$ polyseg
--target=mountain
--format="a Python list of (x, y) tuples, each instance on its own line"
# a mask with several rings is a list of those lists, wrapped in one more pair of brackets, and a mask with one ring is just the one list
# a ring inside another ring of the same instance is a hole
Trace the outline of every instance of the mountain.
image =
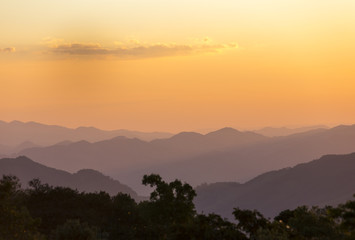
[[(232, 149), (238, 149), (253, 144), (267, 140), (269, 138), (250, 132), (240, 132), (234, 129), (226, 128), (205, 135), (189, 132), (181, 133), (167, 139), (159, 139), (148, 142), (137, 139), (131, 139), (124, 137), (116, 137), (112, 139), (92, 143), (85, 141), (81, 141), (72, 143), (68, 142), (47, 147), (31, 148), (20, 152), (19, 154), (27, 156), (42, 164), (71, 172), (75, 172), (82, 168), (92, 168), (121, 179), (130, 179), (130, 185), (138, 188), (142, 188), (140, 181), (143, 175), (151, 172), (142, 171), (138, 173), (140, 169), (145, 170), (152, 166), (157, 165), (164, 164), (217, 151), (226, 151)], [(138, 174), (133, 176), (133, 171)]]
[(202, 153), (217, 151), (224, 151), (232, 149), (237, 149), (248, 145), (264, 141), (268, 139), (268, 138), (256, 133), (250, 132), (242, 132), (235, 129), (226, 127), (219, 130), (208, 133), (204, 135), (199, 133), (191, 132), (183, 132), (175, 135), (168, 139), (161, 139), (153, 140), (150, 144), (161, 149), (169, 149), (180, 159), (185, 156), (190, 156), (199, 155)]
[(159, 132), (154, 132), (148, 133), (135, 131), (121, 130), (116, 130), (108, 131), (102, 130), (92, 127), (81, 127), (74, 129), (53, 125), (47, 125), (34, 122), (27, 122), (13, 121), (8, 123), (0, 120), (0, 144), (13, 147), (17, 146), (26, 142), (31, 142), (36, 145), (47, 146), (55, 144), (59, 142), (68, 141), (78, 141), (85, 140), (91, 142), (99, 141), (119, 136), (124, 136), (128, 138), (136, 138), (149, 141), (160, 138), (167, 138), (173, 135), (169, 133)]
[[(224, 151), (214, 151), (176, 161), (157, 164), (148, 168), (138, 170), (134, 173), (131, 173), (129, 177), (134, 178), (145, 172), (152, 172), (161, 174), (165, 179), (171, 180), (178, 178), (195, 186), (204, 182), (208, 183), (230, 181), (245, 182), (256, 176), (265, 172), (292, 166), (312, 160), (327, 154), (345, 154), (355, 152), (355, 125), (350, 126), (340, 126), (330, 129), (318, 129), (302, 133), (294, 134), (289, 136), (268, 138), (262, 141), (246, 145), (238, 148), (228, 149)], [(122, 178), (126, 182), (130, 182), (130, 178)]]
[(283, 210), (296, 208), (297, 206), (306, 205), (311, 206), (316, 205), (320, 206), (331, 205), (335, 205), (350, 200), (355, 192), (355, 153), (345, 155), (327, 155), (308, 163), (300, 164), (292, 168), (288, 168), (269, 172), (261, 175), (243, 184), (228, 182), (223, 183), (205, 184), (196, 188), (197, 195), (195, 202), (198, 211), (206, 213), (214, 212), (230, 218), (234, 207), (238, 207), (242, 209), (257, 209), (266, 216), (273, 217)]
[(317, 129), (328, 129), (328, 127), (324, 125), (314, 125), (316, 126), (311, 126), (296, 128), (292, 128), (282, 127), (278, 128), (272, 127), (266, 127), (261, 129), (255, 130), (253, 132), (266, 136), (270, 137), (283, 136), (291, 135), (293, 134), (305, 132)]
[(23, 186), (26, 186), (29, 181), (35, 178), (39, 178), (44, 183), (54, 186), (61, 186), (68, 187), (82, 191), (89, 192), (104, 191), (112, 195), (116, 195), (119, 192), (125, 193), (136, 199), (139, 199), (137, 193), (127, 186), (97, 171), (89, 169), (84, 169), (72, 174), (64, 171), (51, 168), (45, 166), (35, 162), (28, 158), (23, 156), (15, 158), (6, 158), (0, 159), (0, 176), (5, 175), (15, 175), (20, 179)]
[(143, 165), (147, 166), (152, 164), (171, 161), (199, 155), (215, 151), (221, 151), (231, 149), (237, 149), (252, 144), (266, 140), (268, 138), (251, 132), (242, 132), (232, 129), (221, 129), (221, 130), (204, 135), (197, 133), (189, 132), (184, 132), (167, 139), (159, 139), (148, 142), (140, 140), (136, 138), (132, 139), (124, 137), (117, 137), (107, 140), (91, 143), (87, 141), (69, 142), (63, 142), (50, 146), (25, 149), (18, 154), (24, 155), (36, 160), (37, 162), (49, 165), (49, 166), (73, 172), (85, 167), (97, 169), (117, 169), (138, 168)]
[(23, 150), (29, 148), (40, 147), (42, 146), (33, 143), (29, 141), (26, 141), (18, 145), (12, 146), (0, 145), (0, 157), (4, 157), (12, 155), (14, 153), (20, 152)]
[(209, 183), (227, 181), (245, 182), (258, 175), (271, 170), (294, 166), (320, 157), (327, 154), (346, 154), (355, 151), (355, 125), (350, 126), (340, 126), (330, 129), (317, 129), (306, 132), (286, 136), (269, 138), (252, 132), (242, 132), (229, 128), (225, 128), (205, 135), (191, 132), (184, 132), (167, 139), (159, 139), (148, 142), (137, 139), (130, 139), (123, 137), (118, 137), (108, 140), (92, 143), (85, 141), (61, 144), (48, 147), (26, 149), (19, 153), (25, 155), (42, 164), (72, 172), (85, 168), (96, 169), (104, 173), (128, 184), (141, 193), (147, 188), (142, 187), (140, 180), (144, 174), (157, 173), (168, 180), (180, 179), (196, 186), (204, 182)]
[(7, 154), (11, 149), (11, 147), (4, 145), (0, 144), (0, 155), (6, 156), (4, 155)]

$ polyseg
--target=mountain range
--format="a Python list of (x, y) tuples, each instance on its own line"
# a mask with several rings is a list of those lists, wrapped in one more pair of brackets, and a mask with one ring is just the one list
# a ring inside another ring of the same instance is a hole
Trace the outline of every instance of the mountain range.
[(232, 218), (233, 207), (238, 207), (242, 209), (256, 209), (268, 217), (273, 217), (283, 210), (295, 208), (302, 205), (315, 206), (336, 205), (351, 199), (355, 191), (355, 153), (344, 155), (326, 155), (317, 160), (302, 164), (293, 167), (265, 173), (243, 184), (232, 182), (224, 182), (200, 185), (196, 188), (197, 196), (195, 200), (196, 207), (199, 212), (209, 213), (213, 212), (221, 215), (225, 217)]
[(261, 129), (255, 130), (253, 130), (253, 132), (266, 136), (270, 137), (285, 136), (309, 131), (322, 128), (324, 129), (328, 129), (328, 127), (324, 125), (313, 125), (315, 126), (310, 126), (294, 128), (282, 127), (266, 127)]
[(167, 138), (173, 135), (171, 133), (161, 132), (153, 132), (149, 133), (136, 131), (122, 130), (112, 130), (110, 131), (102, 130), (92, 127), (80, 127), (75, 129), (54, 125), (48, 125), (35, 122), (26, 122), (16, 121), (8, 122), (0, 121), (0, 153), (7, 154), (15, 153), (26, 148), (38, 146), (47, 146), (56, 144), (65, 141), (70, 141), (74, 142), (83, 140), (91, 142), (96, 142), (120, 136), (124, 136), (128, 138), (136, 138), (148, 141), (160, 138)]
[(104, 191), (112, 195), (115, 195), (120, 192), (122, 193), (129, 194), (133, 199), (139, 200), (140, 198), (135, 191), (126, 185), (122, 184), (118, 181), (104, 175), (97, 171), (89, 169), (83, 169), (73, 174), (64, 171), (51, 168), (45, 166), (35, 162), (28, 158), (23, 156), (15, 158), (6, 158), (0, 159), (0, 176), (5, 175), (15, 175), (20, 179), (22, 186), (26, 188), (28, 186), (28, 182), (36, 178), (40, 179), (42, 183), (46, 183), (52, 186), (58, 186), (67, 187), (81, 191), (88, 192)]
[[(330, 129), (319, 129), (287, 136), (267, 138), (237, 147), (220, 150), (211, 151), (207, 151), (199, 155), (191, 156), (172, 161), (167, 161), (145, 167), (137, 168), (133, 171), (120, 172), (120, 180), (126, 182), (139, 191), (139, 185), (134, 183), (134, 180), (146, 173), (159, 173), (164, 179), (173, 180), (177, 178), (187, 182), (194, 186), (204, 183), (209, 183), (225, 181), (241, 182), (245, 182), (260, 174), (277, 169), (294, 166), (300, 163), (304, 163), (328, 154), (347, 154), (355, 151), (355, 125), (350, 126), (340, 126)], [(109, 175), (114, 176), (115, 171), (104, 171)]]
[(157, 165), (163, 165), (169, 163), (178, 162), (182, 159), (200, 156), (200, 155), (218, 151), (226, 151), (240, 149), (248, 145), (266, 141), (267, 137), (251, 132), (241, 132), (231, 128), (225, 128), (220, 130), (203, 135), (198, 133), (188, 132), (184, 132), (167, 139), (159, 139), (148, 142), (137, 139), (131, 139), (124, 137), (118, 137), (108, 140), (92, 143), (85, 141), (81, 141), (73, 143), (58, 144), (47, 147), (30, 148), (22, 151), (18, 154), (27, 156), (42, 164), (71, 172), (75, 172), (82, 168), (88, 168), (97, 169), (124, 182), (129, 179), (128, 184), (137, 188), (143, 188), (137, 179), (141, 179), (144, 174), (151, 173), (149, 167)]
[[(286, 136), (274, 137), (268, 137), (252, 132), (242, 132), (232, 128), (225, 128), (205, 134), (190, 132), (184, 132), (165, 138), (146, 141), (136, 138), (130, 138), (122, 136), (95, 142), (84, 140), (78, 141), (64, 140), (50, 146), (40, 147), (27, 142), (27, 147), (11, 157), (24, 155), (41, 164), (73, 173), (84, 168), (96, 169), (131, 186), (142, 195), (148, 194), (147, 190), (141, 184), (140, 180), (144, 174), (157, 173), (168, 180), (180, 179), (196, 186), (202, 183), (209, 183), (227, 181), (245, 182), (262, 173), (273, 170), (289, 167), (315, 159), (327, 154), (345, 154), (355, 151), (355, 125), (350, 126), (339, 126), (329, 129), (321, 128)], [(10, 124), (23, 126), (23, 123), (14, 122)], [(25, 124), (37, 126), (37, 123), (27, 123)], [(1, 135), (4, 141), (6, 137)]]
[(148, 142), (137, 139), (131, 139), (124, 137), (120, 137), (93, 143), (82, 141), (71, 143), (64, 143), (46, 147), (40, 147), (23, 150), (18, 154), (27, 156), (39, 163), (52, 167), (72, 172), (85, 168), (96, 169), (104, 173), (130, 185), (141, 194), (146, 194), (139, 180), (144, 174), (157, 173), (168, 180), (180, 179), (196, 186), (204, 182), (209, 183), (225, 181), (231, 181), (244, 182), (258, 175), (268, 171), (289, 167), (315, 159), (327, 154), (345, 154), (355, 151), (355, 125), (350, 126), (340, 126), (329, 129), (318, 129), (282, 137), (267, 137), (251, 132), (243, 132), (230, 128), (221, 129), (204, 135), (191, 132), (184, 132), (165, 139), (159, 139)]

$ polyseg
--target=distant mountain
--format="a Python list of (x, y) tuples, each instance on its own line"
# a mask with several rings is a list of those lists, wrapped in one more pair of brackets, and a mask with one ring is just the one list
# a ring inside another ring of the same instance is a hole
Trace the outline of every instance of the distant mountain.
[(234, 129), (226, 128), (205, 135), (194, 133), (190, 133), (184, 132), (167, 139), (160, 139), (147, 142), (137, 139), (130, 139), (123, 137), (118, 137), (108, 140), (91, 143), (86, 141), (82, 141), (71, 143), (58, 144), (48, 147), (26, 149), (18, 154), (27, 156), (42, 164), (64, 170), (74, 172), (83, 168), (90, 168), (97, 169), (111, 176), (115, 176), (124, 178), (128, 178), (132, 180), (129, 184), (135, 187), (142, 187), (140, 181), (143, 175), (150, 172), (142, 172), (132, 178), (131, 174), (141, 169), (146, 169), (157, 164), (164, 164), (217, 151), (226, 151), (232, 149), (238, 149), (249, 145), (265, 141), (269, 138), (250, 132), (240, 132)]
[(149, 141), (160, 138), (167, 138), (173, 135), (169, 133), (159, 132), (153, 132), (149, 133), (125, 130), (116, 130), (108, 131), (102, 130), (92, 127), (81, 127), (74, 129), (53, 125), (47, 125), (34, 122), (27, 122), (13, 121), (8, 123), (0, 120), (0, 144), (12, 147), (17, 146), (26, 142), (31, 142), (36, 145), (47, 146), (55, 144), (59, 142), (68, 141), (78, 141), (85, 140), (91, 142), (101, 141), (104, 140), (119, 136), (124, 136), (128, 138), (136, 138)]
[(6, 156), (4, 155), (8, 153), (9, 150), (10, 152), (11, 147), (3, 145), (0, 144), (0, 157), (1, 155)]
[(70, 143), (58, 144), (50, 147), (32, 148), (21, 151), (20, 154), (27, 156), (38, 162), (48, 166), (72, 172), (85, 168), (96, 169), (104, 173), (128, 184), (141, 193), (145, 188), (141, 185), (140, 180), (144, 174), (157, 173), (167, 180), (173, 180), (177, 178), (196, 186), (204, 182), (209, 183), (225, 181), (233, 181), (244, 182), (262, 173), (273, 170), (292, 166), (312, 160), (327, 154), (346, 154), (355, 151), (355, 125), (350, 126), (340, 126), (330, 129), (317, 129), (287, 136), (270, 138), (251, 132), (241, 132), (230, 128), (226, 128), (204, 135), (196, 133), (181, 133), (167, 139), (160, 139), (147, 142), (137, 139), (130, 139), (123, 137), (118, 137), (108, 140), (92, 143), (85, 141)]
[(253, 132), (266, 136), (270, 137), (281, 136), (285, 136), (294, 134), (299, 133), (305, 132), (317, 129), (328, 129), (328, 127), (324, 125), (317, 125), (313, 126), (304, 127), (296, 128), (290, 128), (282, 127), (278, 128), (272, 127), (266, 127), (258, 130), (254, 130)]
[(104, 191), (112, 195), (115, 195), (119, 192), (125, 193), (131, 195), (134, 199), (139, 199), (137, 193), (127, 186), (97, 171), (89, 169), (84, 169), (72, 174), (64, 171), (51, 168), (45, 166), (35, 162), (28, 158), (23, 156), (15, 158), (8, 158), (0, 159), (0, 176), (9, 174), (17, 176), (21, 181), (23, 186), (26, 187), (29, 181), (35, 178), (39, 178), (44, 183), (54, 186), (61, 186), (68, 187), (82, 191), (89, 192)]
[(222, 128), (222, 129), (208, 133), (204, 135), (199, 133), (191, 132), (183, 132), (173, 136), (168, 139), (158, 139), (151, 142), (152, 145), (161, 149), (169, 149), (176, 152), (174, 154), (179, 156), (179, 159), (181, 159), (181, 153), (186, 156), (187, 154), (192, 155), (199, 155), (202, 153), (217, 151), (224, 151), (232, 149), (236, 149), (252, 144), (262, 142), (268, 139), (268, 138), (256, 133), (250, 132), (241, 132), (235, 129), (231, 128)]
[(42, 146), (33, 143), (29, 141), (26, 141), (18, 145), (12, 146), (0, 145), (0, 157), (3, 156), (3, 157), (13, 155), (11, 154), (16, 153), (28, 148), (40, 147)]
[(269, 217), (273, 217), (282, 210), (296, 208), (297, 206), (306, 205), (310, 206), (317, 205), (319, 206), (339, 204), (351, 199), (353, 194), (355, 194), (355, 153), (345, 155), (328, 155), (316, 160), (290, 168), (269, 172), (261, 175), (244, 184), (234, 183), (223, 183), (205, 184), (196, 188), (197, 194), (195, 202), (198, 211), (202, 211), (206, 213), (214, 212), (220, 214), (225, 217), (230, 217), (234, 207), (238, 207), (244, 209), (257, 209), (265, 215)]
[(85, 166), (96, 169), (101, 168), (105, 169), (134, 167), (135, 168), (139, 167), (139, 164), (146, 165), (150, 165), (156, 163), (167, 162), (193, 156), (197, 156), (209, 152), (240, 148), (250, 144), (265, 141), (266, 137), (250, 132), (242, 132), (232, 129), (221, 129), (221, 130), (204, 135), (196, 133), (190, 133), (184, 132), (167, 139), (160, 139), (147, 142), (137, 139), (131, 139), (124, 137), (116, 137), (112, 139), (91, 143), (86, 141), (72, 142), (64, 142), (53, 145), (54, 146), (32, 148), (23, 150), (20, 154), (28, 156), (41, 163), (54, 167), (70, 171), (76, 171)]
[(231, 181), (244, 182), (262, 173), (282, 168), (289, 167), (315, 159), (327, 154), (345, 154), (355, 152), (355, 125), (350, 126), (340, 126), (330, 129), (318, 129), (306, 132), (283, 137), (276, 137), (267, 139), (253, 144), (249, 144), (242, 147), (219, 151), (210, 152), (193, 157), (182, 159), (178, 161), (168, 162), (152, 166), (148, 168), (138, 170), (125, 178), (121, 178), (126, 182), (131, 182), (130, 178), (134, 178), (145, 172), (152, 172), (161, 174), (166, 179), (172, 180), (178, 178), (195, 186), (204, 182), (209, 183), (225, 181)]

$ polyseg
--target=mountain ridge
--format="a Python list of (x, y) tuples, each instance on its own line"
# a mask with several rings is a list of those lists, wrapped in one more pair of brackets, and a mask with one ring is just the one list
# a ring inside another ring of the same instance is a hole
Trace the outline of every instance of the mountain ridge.
[(161, 173), (163, 177), (170, 179), (185, 177), (185, 181), (189, 182), (195, 186), (203, 182), (237, 181), (244, 182), (262, 173), (282, 168), (289, 167), (315, 159), (328, 154), (346, 154), (355, 151), (355, 124), (347, 126), (325, 130), (312, 130), (308, 132), (294, 134), (289, 136), (285, 136), (269, 138), (265, 141), (258, 142), (239, 148), (230, 149), (227, 151), (216, 151), (198, 156), (183, 159), (169, 163), (154, 166), (148, 169), (144, 169), (141, 171)]
[(93, 142), (109, 139), (118, 136), (125, 136), (129, 138), (138, 138), (146, 141), (150, 141), (154, 139), (167, 138), (173, 135), (173, 134), (165, 132), (146, 132), (132, 131), (123, 129), (115, 130), (103, 130), (93, 127), (84, 127), (70, 128), (57, 125), (51, 125), (34, 122), (33, 121), (27, 122), (15, 121), (10, 122), (0, 121), (0, 131), (3, 135), (0, 135), (0, 144), (13, 147), (21, 144), (24, 142), (29, 141), (37, 145), (46, 146), (52, 145), (64, 141), (76, 141), (85, 140)]
[(288, 167), (315, 159), (327, 154), (343, 154), (355, 151), (355, 127), (355, 125), (337, 127), (330, 129), (317, 129), (291, 135), (278, 137), (267, 137), (251, 132), (243, 132), (230, 128), (225, 128), (206, 134), (202, 134), (191, 132), (184, 132), (165, 139), (159, 139), (148, 142), (134, 138), (118, 137), (93, 143), (85, 141), (56, 145), (48, 147), (32, 148), (21, 151), (18, 155), (25, 155), (42, 164), (71, 172), (77, 171), (83, 168), (89, 168), (96, 169), (108, 175), (119, 179), (127, 183), (138, 191), (145, 190), (137, 179), (148, 173), (156, 173), (169, 180), (180, 179), (196, 186), (204, 182), (208, 183), (224, 181), (234, 181), (245, 182), (262, 173), (277, 169)]
[(335, 205), (344, 201), (351, 199), (355, 191), (355, 153), (343, 155), (325, 155), (320, 158), (307, 163), (303, 163), (293, 167), (276, 170), (264, 173), (243, 184), (225, 183), (217, 183), (201, 185), (196, 188), (197, 195), (195, 203), (198, 211), (210, 212), (214, 212), (230, 218), (234, 207), (239, 207), (245, 209), (256, 209), (269, 217), (273, 217), (282, 210), (295, 208), (302, 205), (317, 205), (321, 206), (328, 205)]
[(140, 199), (136, 192), (129, 187), (110, 177), (105, 175), (98, 171), (91, 169), (82, 169), (77, 172), (72, 174), (62, 170), (51, 168), (36, 162), (25, 156), (20, 156), (16, 158), (4, 158), (0, 159), (0, 175), (15, 175), (19, 178), (23, 186), (27, 186), (29, 181), (35, 178), (39, 179), (44, 183), (55, 186), (69, 187), (81, 191), (90, 192), (101, 191), (105, 191), (112, 195), (116, 195), (119, 192), (125, 193), (138, 200)]

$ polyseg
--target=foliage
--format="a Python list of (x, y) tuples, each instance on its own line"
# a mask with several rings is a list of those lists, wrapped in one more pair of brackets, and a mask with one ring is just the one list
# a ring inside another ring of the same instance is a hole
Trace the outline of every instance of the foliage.
[(58, 226), (54, 232), (53, 233), (53, 240), (96, 240), (96, 231), (94, 228), (90, 228), (87, 223), (82, 223), (78, 220), (68, 220), (62, 225)]
[(244, 240), (248, 238), (243, 233), (238, 230), (236, 225), (223, 218), (216, 214), (211, 214), (207, 215), (198, 214), (195, 219), (195, 234), (194, 232), (195, 239), (205, 240), (214, 239), (237, 240)]
[(40, 226), (40, 231), (48, 235), (59, 225), (63, 225), (68, 219), (77, 219), (83, 222), (86, 222), (92, 226), (97, 226), (103, 229), (107, 228), (108, 222), (107, 216), (110, 216), (112, 202), (111, 198), (108, 194), (103, 192), (95, 193), (79, 193), (78, 191), (63, 187), (52, 187), (42, 183), (36, 179), (30, 182), (30, 188), (26, 192), (26, 205), (32, 216), (42, 219), (42, 223)]
[(110, 239), (135, 239), (137, 235), (138, 230), (141, 226), (138, 214), (137, 203), (129, 195), (120, 193), (112, 198), (112, 207), (110, 221), (110, 230), (109, 228), (110, 235)]
[(337, 230), (337, 227), (335, 223), (332, 218), (328, 214), (326, 208), (323, 209), (316, 207), (309, 208), (305, 206), (301, 206), (292, 211), (288, 210), (281, 212), (275, 219), (281, 222), (287, 227), (289, 234), (289, 239), (330, 239), (342, 239)]
[(244, 210), (236, 207), (233, 212), (236, 224), (215, 214), (197, 214), (193, 202), (196, 193), (191, 186), (178, 180), (167, 183), (159, 175), (153, 174), (143, 176), (142, 183), (154, 188), (149, 200), (137, 203), (128, 195), (119, 193), (115, 196), (111, 196), (104, 192), (87, 193), (63, 187), (54, 187), (42, 183), (37, 179), (31, 180), (29, 189), (23, 191), (20, 187), (19, 180), (13, 176), (4, 176), (0, 181), (0, 240), (11, 240), (15, 239), (32, 240), (47, 240), (74, 239), (82, 240), (153, 239), (166, 239), (207, 240), (211, 239), (234, 240), (349, 240), (355, 239), (355, 201), (349, 201), (336, 207), (310, 207), (302, 206), (295, 209), (282, 211), (273, 221), (265, 218), (258, 210)]
[(4, 176), (0, 181), (0, 240), (17, 239), (41, 239), (40, 235), (37, 231), (37, 227), (39, 224), (39, 220), (31, 217), (28, 211), (24, 206), (22, 202), (22, 192), (20, 189), (19, 179), (14, 176)]
[(197, 195), (191, 186), (178, 180), (168, 183), (162, 180), (161, 176), (154, 174), (148, 175), (144, 175), (142, 182), (144, 185), (148, 185), (156, 189), (150, 194), (150, 201), (145, 201), (139, 204), (139, 210), (141, 214), (142, 221), (144, 222), (143, 235), (148, 236), (153, 239), (188, 239), (191, 234), (193, 221), (195, 213), (193, 198)]
[(246, 233), (250, 236), (250, 239), (255, 239), (256, 234), (258, 230), (264, 228), (269, 224), (268, 220), (264, 218), (262, 214), (256, 210), (242, 210), (238, 208), (234, 208), (233, 215), (234, 215), (236, 220), (238, 220), (237, 228)]
[(328, 207), (327, 211), (328, 210), (329, 214), (333, 219), (335, 221), (339, 223), (339, 231), (345, 234), (344, 240), (345, 239), (354, 240), (355, 238), (355, 201), (348, 201), (344, 204), (340, 204), (337, 208)]
[(267, 226), (269, 227), (264, 228), (260, 228), (256, 233), (255, 238), (258, 240), (286, 240), (290, 239), (288, 228), (286, 225), (281, 222), (277, 221), (274, 221)]

